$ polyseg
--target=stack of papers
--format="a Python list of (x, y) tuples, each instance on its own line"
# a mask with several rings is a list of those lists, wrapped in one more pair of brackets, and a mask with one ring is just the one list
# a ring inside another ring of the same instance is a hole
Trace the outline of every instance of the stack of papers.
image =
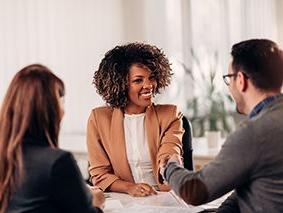
[(205, 210), (201, 207), (196, 207), (185, 204), (182, 200), (175, 196), (173, 192), (158, 192), (158, 195), (154, 195), (146, 197), (132, 197), (126, 194), (116, 193), (108, 193), (108, 198), (106, 198), (105, 206), (104, 211), (106, 213), (131, 213), (135, 212), (152, 213), (173, 213), (171, 212), (178, 213), (184, 213), (182, 212), (191, 213), (196, 213)]

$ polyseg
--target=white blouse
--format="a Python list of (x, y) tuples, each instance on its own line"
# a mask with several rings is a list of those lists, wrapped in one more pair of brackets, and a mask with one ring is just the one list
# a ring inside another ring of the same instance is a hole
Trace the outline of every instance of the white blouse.
[(128, 162), (134, 179), (136, 183), (146, 183), (152, 186), (156, 186), (157, 184), (154, 178), (153, 170), (152, 168), (152, 164), (149, 151), (147, 138), (144, 120), (145, 116), (145, 112), (141, 114), (125, 114), (124, 121), (125, 140), (126, 144), (126, 150)]

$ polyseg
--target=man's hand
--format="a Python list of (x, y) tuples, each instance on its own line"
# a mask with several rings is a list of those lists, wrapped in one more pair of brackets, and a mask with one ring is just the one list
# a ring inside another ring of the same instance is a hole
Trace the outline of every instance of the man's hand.
[(167, 164), (171, 162), (175, 162), (182, 166), (183, 166), (183, 157), (181, 157), (181, 156), (177, 154), (173, 154), (169, 159), (167, 163)]
[(160, 159), (159, 168), (159, 172), (161, 175), (163, 179), (165, 184), (167, 184), (167, 182), (165, 180), (165, 174), (164, 174), (166, 167), (170, 162), (174, 162), (178, 163), (178, 164), (183, 166), (183, 159), (180, 155), (176, 154), (171, 155), (173, 156), (168, 156), (161, 160)]
[(170, 156), (168, 156), (160, 160), (159, 167), (159, 172), (162, 177), (163, 180), (166, 185), (168, 183), (166, 182), (165, 181), (165, 174), (164, 174), (167, 163), (170, 158)]

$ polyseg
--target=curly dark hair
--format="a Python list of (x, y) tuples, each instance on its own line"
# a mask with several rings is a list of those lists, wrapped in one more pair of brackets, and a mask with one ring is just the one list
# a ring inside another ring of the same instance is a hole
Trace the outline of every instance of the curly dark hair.
[(157, 82), (155, 93), (160, 93), (160, 89), (164, 88), (170, 84), (173, 73), (168, 60), (164, 53), (160, 49), (155, 46), (147, 44), (141, 43), (130, 43), (125, 45), (117, 46), (111, 50), (106, 53), (99, 66), (98, 70), (94, 72), (93, 82), (98, 92), (106, 102), (108, 104), (113, 107), (125, 107), (128, 103), (128, 75), (130, 67), (134, 64), (137, 64), (145, 66), (150, 69), (155, 78)]

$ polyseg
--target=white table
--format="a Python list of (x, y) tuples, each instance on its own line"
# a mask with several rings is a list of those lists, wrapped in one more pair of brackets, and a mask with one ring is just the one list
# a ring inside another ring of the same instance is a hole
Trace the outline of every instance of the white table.
[(218, 208), (221, 204), (227, 197), (230, 193), (227, 194), (216, 200), (206, 204), (199, 206), (194, 206), (186, 204), (183, 200), (178, 197), (173, 191), (168, 192), (158, 192), (158, 195), (154, 195), (146, 197), (133, 197), (129, 195), (120, 193), (105, 193), (106, 197), (104, 212), (107, 213), (131, 213), (135, 212), (150, 213), (183, 213), (195, 213), (200, 212), (206, 209), (213, 209)]
[(118, 212), (125, 213), (141, 212), (146, 213), (173, 213), (171, 212), (178, 213), (184, 213), (182, 212), (191, 213), (195, 213), (200, 212), (204, 209), (201, 207), (196, 207), (188, 205), (174, 194), (173, 191), (168, 192), (158, 192), (158, 195), (154, 195), (146, 197), (133, 197), (129, 195), (120, 193), (106, 193), (106, 201), (104, 211), (106, 213), (114, 213)]

